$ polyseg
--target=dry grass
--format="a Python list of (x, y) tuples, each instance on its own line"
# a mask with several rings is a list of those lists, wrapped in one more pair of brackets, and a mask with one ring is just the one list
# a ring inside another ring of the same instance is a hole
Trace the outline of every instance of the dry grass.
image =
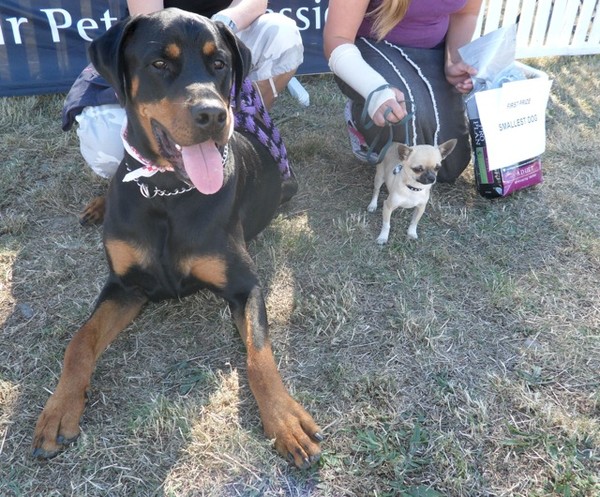
[(76, 218), (83, 205), (106, 185), (86, 171), (78, 152), (75, 133), (60, 133), (61, 96), (0, 99), (0, 324), (0, 496), (392, 496), (599, 496), (600, 492), (600, 202), (599, 56), (539, 60), (533, 63), (555, 79), (548, 117), (548, 148), (543, 158), (545, 181), (541, 186), (492, 202), (476, 195), (470, 170), (453, 185), (437, 185), (416, 242), (404, 238), (408, 212), (395, 212), (389, 246), (380, 249), (374, 241), (380, 227), (380, 214), (367, 214), (373, 171), (355, 161), (349, 153), (341, 119), (343, 101), (330, 76), (305, 78), (313, 104), (304, 110), (286, 96), (275, 110), (302, 187), (299, 194), (251, 248), (262, 275), (278, 361), (286, 384), (327, 431), (322, 464), (307, 472), (296, 471), (274, 453), (261, 432), (255, 404), (246, 384), (244, 352), (223, 302), (208, 294), (149, 307), (101, 358), (95, 375), (92, 401), (82, 420), (82, 436), (73, 448), (46, 464), (29, 458), (32, 427), (58, 377), (65, 344), (88, 314), (106, 276), (99, 229), (80, 229)]

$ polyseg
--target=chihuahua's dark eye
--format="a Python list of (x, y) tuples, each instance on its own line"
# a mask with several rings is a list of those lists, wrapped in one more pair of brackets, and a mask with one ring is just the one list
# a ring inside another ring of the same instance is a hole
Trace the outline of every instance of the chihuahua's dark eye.
[(213, 62), (213, 65), (214, 69), (219, 70), (225, 68), (225, 63), (223, 60), (217, 59)]
[(441, 163), (440, 165), (439, 163), (435, 165), (435, 170), (436, 172), (440, 170), (441, 168)]
[(423, 172), (424, 169), (423, 166), (419, 165), (412, 168), (414, 172), (419, 173)]

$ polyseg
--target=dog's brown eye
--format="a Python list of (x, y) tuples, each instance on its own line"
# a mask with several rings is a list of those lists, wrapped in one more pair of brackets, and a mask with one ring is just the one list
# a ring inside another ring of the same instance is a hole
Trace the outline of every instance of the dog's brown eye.
[(161, 70), (166, 69), (167, 65), (165, 61), (160, 59), (153, 62), (152, 65), (154, 67), (157, 69)]
[(224, 68), (225, 66), (225, 62), (219, 59), (218, 59), (214, 61), (213, 65), (216, 70), (220, 70)]
[(423, 166), (419, 165), (420, 166), (412, 167), (413, 171), (418, 173), (423, 172), (424, 169)]
[(441, 164), (436, 164), (435, 169), (437, 171), (439, 171), (441, 168)]

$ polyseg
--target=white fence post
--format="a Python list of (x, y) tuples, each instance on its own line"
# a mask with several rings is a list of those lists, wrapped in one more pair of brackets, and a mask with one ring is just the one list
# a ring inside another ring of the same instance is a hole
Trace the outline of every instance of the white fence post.
[(600, 0), (484, 0), (477, 27), (475, 37), (482, 35), (499, 28), (513, 23), (520, 15), (517, 33), (517, 58), (559, 55), (576, 55), (600, 53)]

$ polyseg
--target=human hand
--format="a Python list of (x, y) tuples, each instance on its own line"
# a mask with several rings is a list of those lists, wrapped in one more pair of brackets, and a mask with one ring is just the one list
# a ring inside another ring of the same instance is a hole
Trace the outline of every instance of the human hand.
[(391, 88), (395, 95), (395, 98), (386, 100), (377, 110), (372, 117), (373, 122), (378, 126), (382, 127), (390, 123), (395, 124), (402, 120), (407, 114), (405, 99), (403, 92), (396, 88)]
[(473, 87), (472, 75), (473, 76), (477, 74), (477, 69), (469, 65), (462, 61), (455, 63), (448, 63), (445, 68), (446, 80), (457, 89), (456, 90), (463, 94), (469, 93)]

